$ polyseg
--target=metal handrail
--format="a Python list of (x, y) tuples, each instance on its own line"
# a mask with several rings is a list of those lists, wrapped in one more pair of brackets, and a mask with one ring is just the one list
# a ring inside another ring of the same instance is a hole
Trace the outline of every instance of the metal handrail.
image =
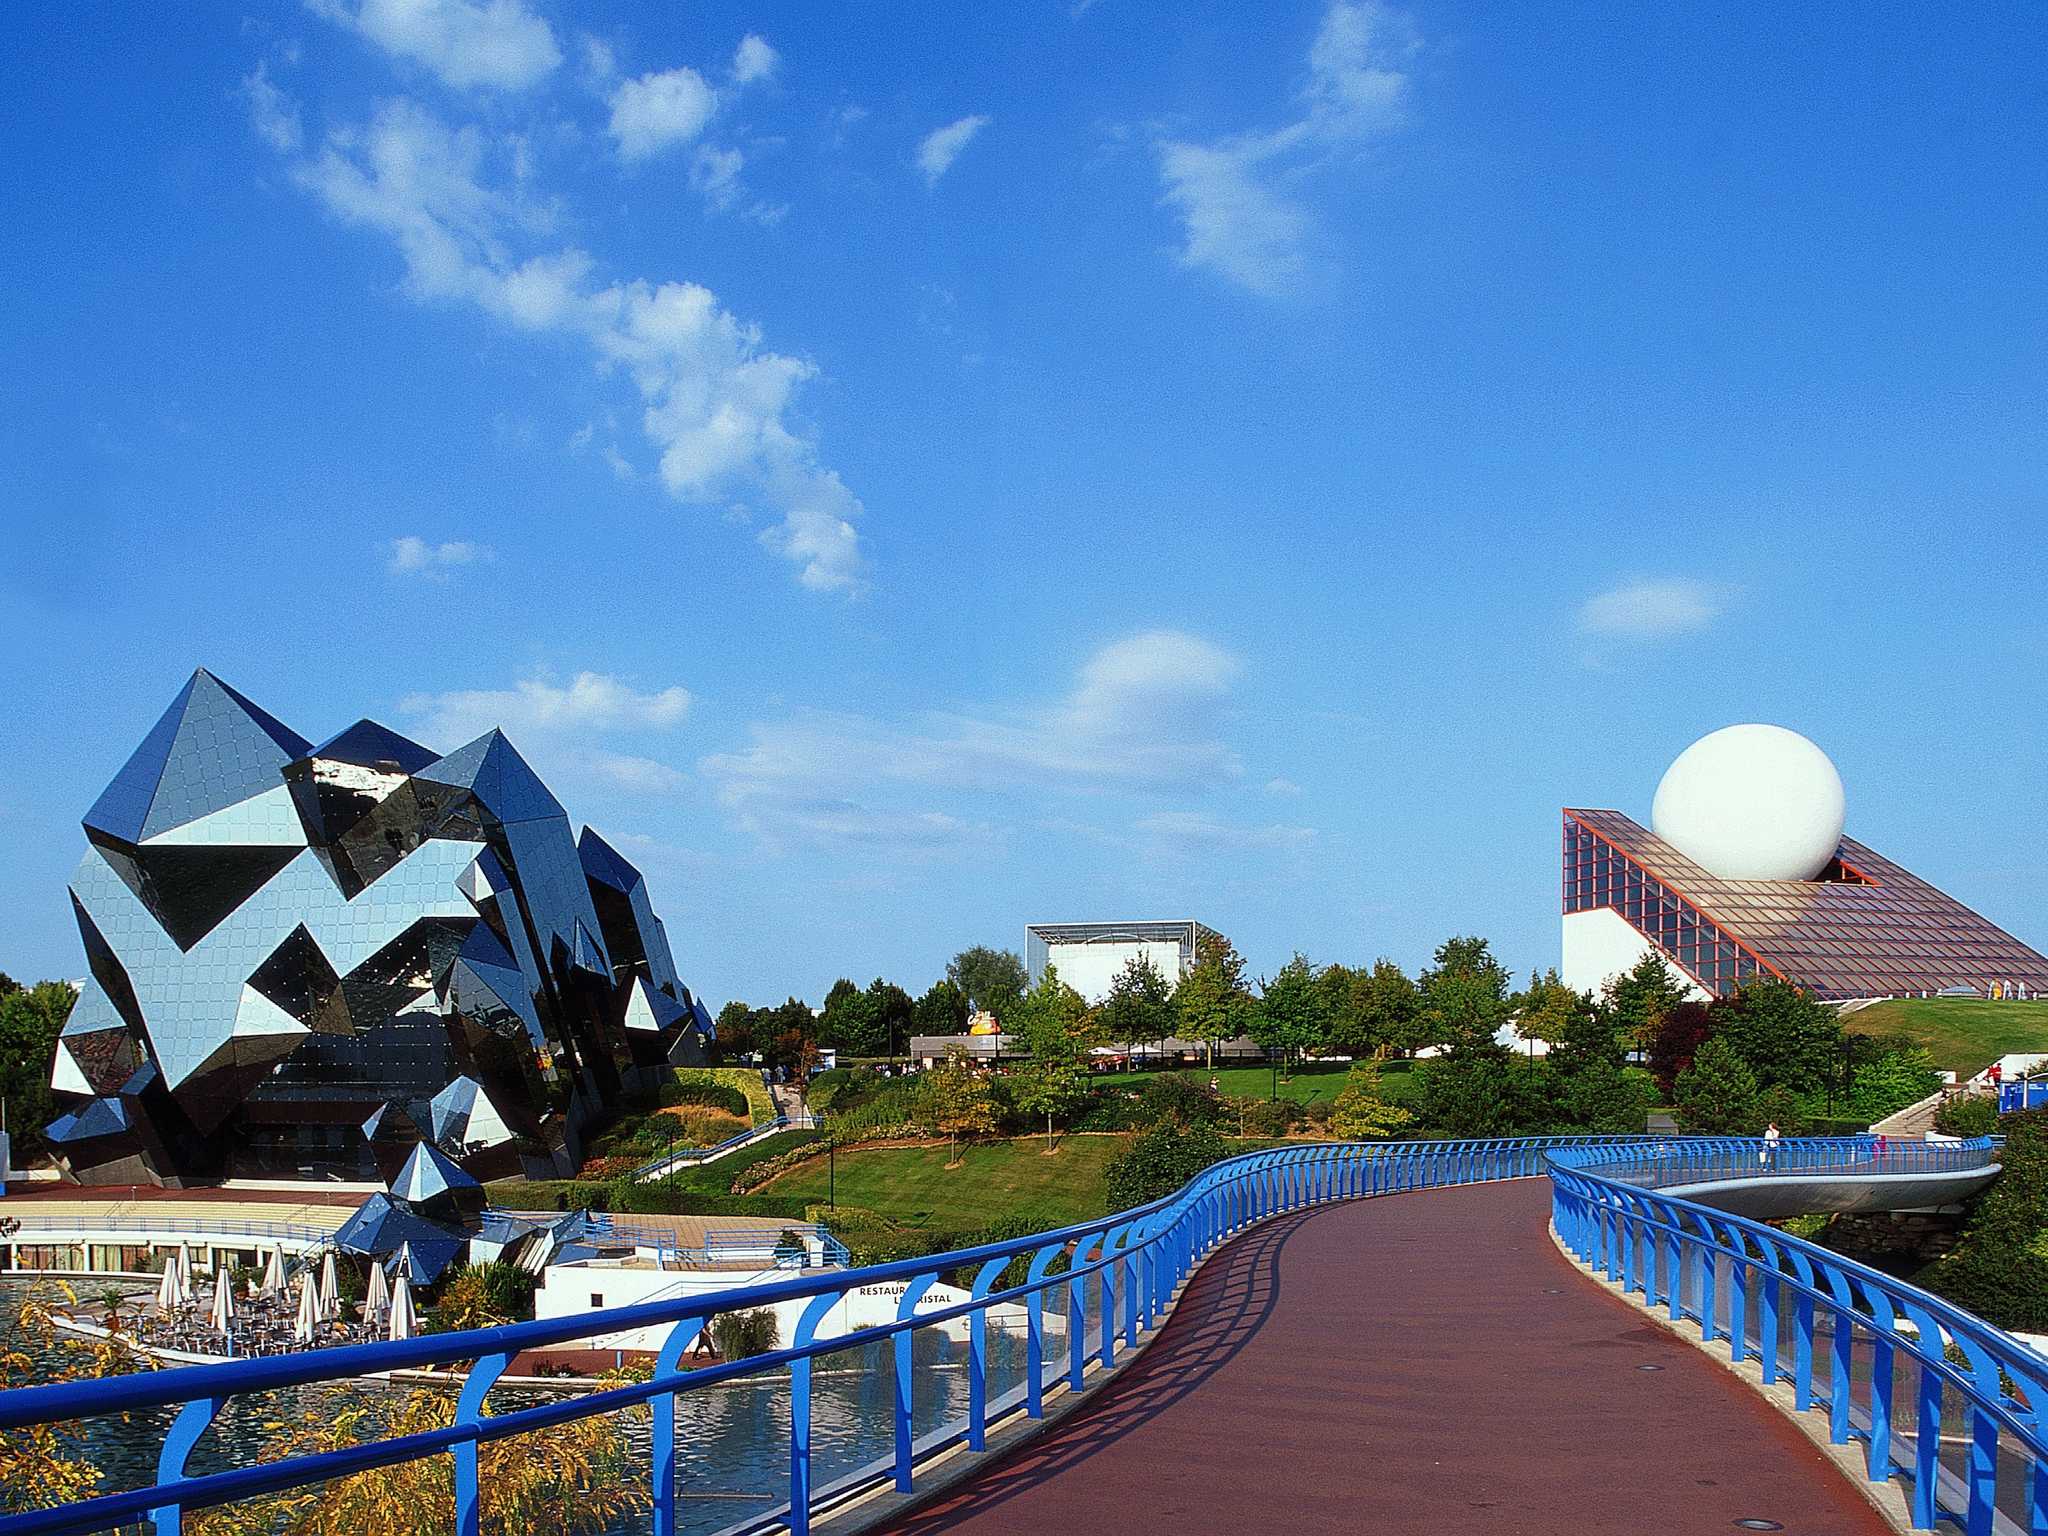
[[(1239, 1155), (1212, 1166), (1175, 1193), (1146, 1205), (1043, 1234), (858, 1269), (798, 1272), (783, 1280), (542, 1321), (0, 1393), (0, 1429), (180, 1404), (160, 1457), (155, 1485), (0, 1519), (0, 1536), (90, 1532), (148, 1514), (160, 1536), (181, 1532), (183, 1512), (444, 1452), (454, 1456), (457, 1536), (479, 1531), (478, 1444), (587, 1416), (650, 1403), (653, 1411), (652, 1494), (654, 1536), (677, 1532), (676, 1397), (740, 1376), (787, 1366), (791, 1383), (788, 1507), (777, 1516), (795, 1536), (804, 1536), (820, 1494), (812, 1478), (810, 1377), (817, 1356), (884, 1341), (894, 1348), (894, 1454), (881, 1476), (908, 1492), (920, 1458), (957, 1444), (984, 1450), (990, 1420), (988, 1330), (992, 1307), (1024, 1307), (1026, 1372), (1017, 1412), (1043, 1417), (1049, 1359), (1045, 1309), (1066, 1297), (1066, 1388), (1081, 1391), (1091, 1363), (1105, 1368), (1159, 1326), (1192, 1269), (1232, 1235), (1282, 1212), (1330, 1201), (1543, 1174), (1645, 1201), (1664, 1197), (1569, 1166), (1570, 1155), (1600, 1152), (1611, 1166), (1650, 1166), (1652, 1138), (1547, 1137), (1448, 1142), (1308, 1144)], [(186, 1472), (188, 1454), (226, 1402), (237, 1395), (426, 1366), (467, 1364), (454, 1424), (432, 1431), (197, 1477)], [(485, 1396), (518, 1352), (666, 1325), (650, 1380), (516, 1412), (485, 1416)], [(970, 1324), (967, 1417), (936, 1436), (912, 1442), (911, 1333), (961, 1317)], [(799, 1301), (805, 1306), (790, 1344), (768, 1354), (685, 1372), (681, 1357), (704, 1324), (720, 1312)], [(895, 1320), (822, 1340), (814, 1336), (828, 1313), (856, 1289), (902, 1281)], [(917, 1305), (942, 1274), (971, 1272), (968, 1299), (922, 1312)], [(1582, 1237), (1586, 1195), (1565, 1209)], [(1023, 1278), (999, 1290), (998, 1283), (1021, 1259)], [(1692, 1206), (1708, 1221), (1735, 1221)]]
[[(1685, 1177), (1642, 1181), (1642, 1172), (1692, 1171), (1688, 1151), (1659, 1160), (1636, 1148), (1560, 1149), (1548, 1155), (1553, 1186), (1553, 1222), (1560, 1239), (1584, 1264), (1671, 1316), (1698, 1322), (1704, 1342), (1725, 1339), (1732, 1364), (1756, 1356), (1764, 1386), (1791, 1376), (1795, 1409), (1827, 1408), (1831, 1443), (1865, 1442), (1865, 1476), (1877, 1483), (1905, 1474), (1911, 1525), (1930, 1530), (1943, 1515), (1958, 1513), (1971, 1536), (1994, 1529), (2001, 1435), (2032, 1459), (2026, 1529), (2048, 1533), (2048, 1360), (1983, 1319), (1910, 1284), (1757, 1221), (1735, 1216), (1656, 1187), (1690, 1182)], [(1870, 1137), (1860, 1161), (1842, 1144), (1778, 1142), (1772, 1172), (1861, 1177), (1892, 1172), (1919, 1173), (1995, 1167), (2000, 1138), (1874, 1152)], [(1942, 1509), (1940, 1447), (1952, 1393), (1967, 1424), (1969, 1447), (1960, 1512)], [(1894, 1451), (1893, 1398), (1896, 1359), (1902, 1351), (1919, 1367), (1910, 1461)], [(1856, 1412), (1852, 1387), (1859, 1343), (1869, 1352), (1868, 1408)], [(1767, 1148), (1753, 1139), (1721, 1149), (1748, 1168)], [(1827, 1319), (1828, 1378), (1816, 1381), (1816, 1344), (1820, 1319)], [(1785, 1361), (1782, 1331), (1790, 1307), (1792, 1360)]]
[(772, 1121), (743, 1130), (709, 1147), (699, 1148), (685, 1148), (661, 1155), (633, 1169), (628, 1176), (633, 1182), (648, 1182), (681, 1167), (704, 1163), (751, 1142), (763, 1139), (782, 1130), (793, 1128), (792, 1122), (785, 1116), (779, 1114)]
[(335, 1230), (290, 1223), (231, 1218), (217, 1220), (191, 1217), (161, 1218), (81, 1216), (69, 1217), (17, 1212), (16, 1206), (1, 1207), (23, 1232), (137, 1235), (141, 1236), (264, 1237), (318, 1246), (332, 1243)]

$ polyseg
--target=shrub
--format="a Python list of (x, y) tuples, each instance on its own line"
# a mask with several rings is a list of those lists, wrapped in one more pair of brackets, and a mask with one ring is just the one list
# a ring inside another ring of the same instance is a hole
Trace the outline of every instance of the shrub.
[(751, 1110), (745, 1094), (725, 1082), (671, 1081), (663, 1085), (659, 1100), (663, 1107), (700, 1106), (717, 1109), (744, 1120), (750, 1118)]
[(771, 1123), (776, 1115), (774, 1101), (764, 1084), (758, 1071), (741, 1067), (679, 1067), (672, 1069), (672, 1081), (662, 1085), (660, 1102), (665, 1105), (687, 1103), (696, 1101), (671, 1096), (691, 1091), (702, 1085), (718, 1085), (740, 1094), (754, 1126)]
[(744, 1311), (721, 1313), (711, 1322), (710, 1331), (713, 1346), (722, 1360), (729, 1361), (751, 1358), (775, 1350), (779, 1340), (779, 1329), (774, 1311), (766, 1307)]
[(1222, 1110), (1221, 1099), (1190, 1073), (1170, 1072), (1155, 1074), (1142, 1090), (1139, 1106), (1139, 1123), (1143, 1125), (1174, 1124), (1182, 1127), (1214, 1124)]
[(1302, 1116), (1301, 1106), (1290, 1100), (1265, 1099), (1246, 1096), (1228, 1100), (1228, 1109), (1235, 1119), (1238, 1134), (1242, 1136), (1272, 1138), (1285, 1137)]
[(578, 1180), (602, 1181), (612, 1179), (620, 1175), (628, 1174), (643, 1164), (647, 1159), (634, 1153), (604, 1155), (586, 1159), (578, 1173)]
[(1933, 1128), (1945, 1135), (1968, 1138), (1996, 1134), (1999, 1118), (1995, 1100), (1990, 1097), (1972, 1094), (1951, 1097), (1938, 1107)]
[(1086, 1104), (1069, 1122), (1069, 1130), (1083, 1132), (1121, 1132), (1140, 1128), (1142, 1113), (1141, 1103), (1138, 1097), (1119, 1087), (1098, 1087), (1093, 1089)]
[(1763, 1119), (1757, 1080), (1742, 1057), (1720, 1036), (1710, 1036), (1699, 1045), (1691, 1065), (1677, 1075), (1675, 1089), (1679, 1123), (1688, 1130), (1711, 1134), (1753, 1135), (1762, 1127)]
[(1211, 1124), (1181, 1127), (1169, 1122), (1162, 1122), (1137, 1137), (1106, 1169), (1105, 1182), (1112, 1210), (1121, 1210), (1153, 1201), (1175, 1192), (1202, 1170), (1229, 1155), (1223, 1140)]
[(672, 1127), (676, 1144), (681, 1147), (711, 1147), (742, 1133), (748, 1129), (746, 1120), (722, 1109), (702, 1106), (687, 1106), (662, 1113), (658, 1118), (660, 1128), (655, 1135), (655, 1151), (666, 1150), (668, 1132)]

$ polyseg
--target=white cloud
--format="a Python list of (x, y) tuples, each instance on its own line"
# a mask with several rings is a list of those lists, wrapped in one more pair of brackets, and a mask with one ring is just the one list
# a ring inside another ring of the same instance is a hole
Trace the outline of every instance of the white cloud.
[[(583, 671), (564, 686), (537, 675), (520, 681), (508, 689), (456, 690), (438, 694), (418, 693), (402, 699), (400, 710), (420, 721), (420, 733), (450, 746), (469, 742), (492, 728), (540, 733), (591, 732), (619, 729), (671, 729), (685, 720), (692, 702), (690, 693), (679, 685), (644, 693), (612, 675)], [(634, 770), (615, 766), (610, 775), (616, 779)], [(645, 759), (620, 759), (617, 764), (648, 763)]]
[(1307, 249), (1316, 223), (1299, 190), (1302, 179), (1332, 158), (1400, 127), (1406, 119), (1409, 79), (1404, 67), (1420, 46), (1406, 18), (1373, 0), (1332, 0), (1309, 52), (1307, 82), (1299, 95), (1297, 114), (1281, 127), (1202, 142), (1162, 139), (1157, 144), (1165, 203), (1177, 211), (1183, 226), (1182, 264), (1214, 271), (1257, 294), (1280, 297), (1299, 288), (1309, 268)]
[(247, 103), (253, 130), (278, 153), (296, 153), (302, 145), (303, 133), (298, 105), (269, 78), (266, 63), (260, 60), (254, 71), (243, 80), (241, 91)]
[(618, 144), (620, 155), (630, 163), (695, 140), (718, 110), (718, 95), (696, 71), (685, 66), (623, 82), (610, 98), (611, 112), (609, 131)]
[(972, 140), (993, 121), (988, 115), (969, 115), (933, 131), (922, 140), (917, 152), (917, 163), (928, 187), (934, 187)]
[(433, 544), (413, 534), (390, 541), (389, 568), (394, 574), (418, 574), (445, 580), (450, 569), (491, 559), (493, 552), (488, 546), (468, 541), (452, 541)]
[(732, 64), (732, 77), (735, 83), (742, 86), (772, 77), (779, 65), (779, 56), (774, 48), (758, 35), (748, 34), (737, 47)]
[(1284, 777), (1273, 777), (1264, 786), (1264, 792), (1273, 797), (1294, 798), (1302, 795), (1303, 791), (1300, 785)]
[(309, 0), (310, 8), (354, 30), (388, 52), (426, 66), (448, 84), (460, 89), (479, 85), (515, 91), (536, 84), (559, 65), (562, 57), (550, 25), (519, 0), (355, 0)]
[(1653, 640), (1704, 629), (1725, 611), (1733, 594), (1723, 585), (1691, 578), (1633, 580), (1585, 600), (1578, 613), (1578, 626), (1583, 633), (1632, 640)]
[(522, 330), (582, 337), (600, 368), (626, 373), (640, 393), (644, 434), (659, 449), (661, 482), (677, 500), (708, 504), (752, 497), (780, 516), (760, 540), (797, 567), (800, 583), (819, 591), (857, 588), (865, 566), (855, 525), (861, 502), (788, 424), (794, 393), (815, 371), (807, 361), (764, 349), (759, 329), (725, 310), (709, 290), (690, 282), (594, 282), (592, 257), (571, 247), (520, 257), (519, 246), (551, 227), (552, 210), (487, 179), (487, 165), (503, 152), (473, 127), (452, 129), (414, 102), (389, 103), (364, 127), (337, 132), (295, 174), (339, 219), (381, 231), (396, 244), (406, 264), (406, 289), (418, 300), (465, 303)]

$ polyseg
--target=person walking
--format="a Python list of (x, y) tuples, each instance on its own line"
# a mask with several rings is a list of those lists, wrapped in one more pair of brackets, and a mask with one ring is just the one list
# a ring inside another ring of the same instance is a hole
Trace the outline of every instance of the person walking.
[(1774, 1165), (1778, 1145), (1782, 1134), (1775, 1120), (1768, 1123), (1763, 1137), (1764, 1145), (1760, 1153), (1760, 1162), (1767, 1167)]

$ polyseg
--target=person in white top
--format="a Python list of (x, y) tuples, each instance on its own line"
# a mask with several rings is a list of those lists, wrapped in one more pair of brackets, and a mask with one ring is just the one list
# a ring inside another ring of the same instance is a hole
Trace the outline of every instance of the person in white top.
[(1781, 1137), (1781, 1132), (1774, 1120), (1767, 1125), (1763, 1138), (1765, 1144), (1760, 1153), (1760, 1161), (1766, 1166), (1771, 1166), (1774, 1162), (1777, 1145)]

